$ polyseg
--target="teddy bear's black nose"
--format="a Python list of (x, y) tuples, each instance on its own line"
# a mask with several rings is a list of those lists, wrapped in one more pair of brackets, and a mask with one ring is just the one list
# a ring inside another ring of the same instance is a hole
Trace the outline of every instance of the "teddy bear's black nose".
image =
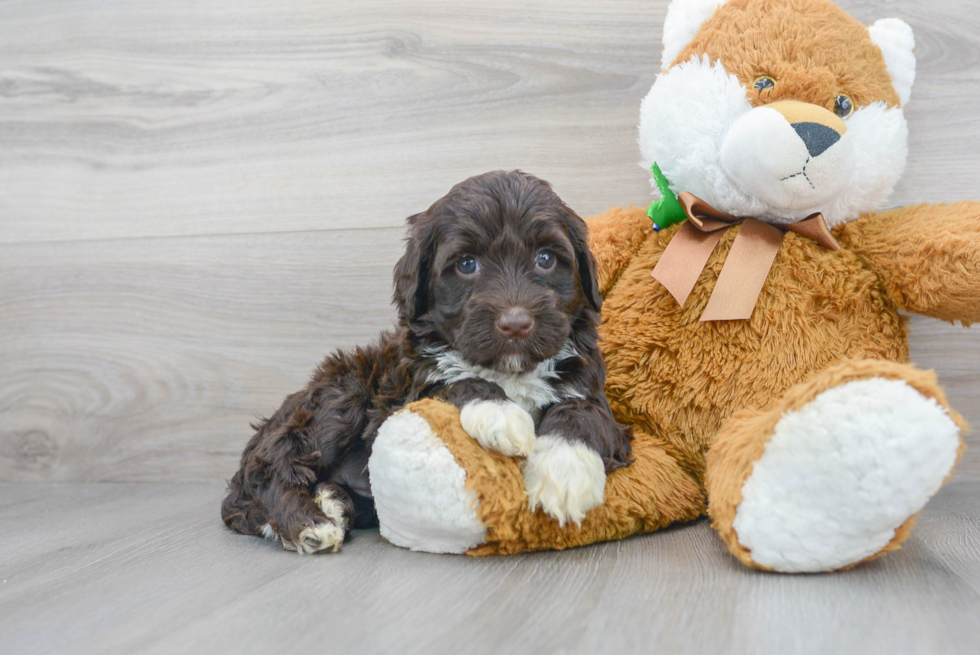
[(833, 145), (840, 140), (840, 134), (831, 128), (816, 122), (801, 122), (792, 124), (793, 128), (803, 141), (811, 157), (817, 157)]

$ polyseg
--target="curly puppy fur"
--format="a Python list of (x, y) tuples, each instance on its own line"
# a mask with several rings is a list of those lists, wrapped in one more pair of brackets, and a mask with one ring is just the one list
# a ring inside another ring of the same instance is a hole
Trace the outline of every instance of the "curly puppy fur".
[[(472, 434), (481, 444), (493, 446), (517, 426), (534, 424), (535, 432), (586, 446), (600, 458), (607, 472), (627, 464), (631, 456), (629, 431), (614, 420), (604, 393), (605, 372), (596, 330), (601, 301), (585, 222), (560, 200), (547, 183), (525, 173), (496, 171), (462, 181), (426, 211), (409, 218), (405, 252), (394, 270), (394, 300), (398, 313), (398, 329), (382, 333), (372, 345), (330, 354), (319, 366), (306, 388), (288, 397), (272, 417), (255, 425), (221, 510), (226, 526), (247, 535), (278, 536), (284, 547), (301, 552), (334, 551), (339, 545), (333, 537), (316, 544), (318, 536), (377, 524), (365, 466), (379, 427), (389, 415), (416, 399), (432, 397), (477, 410), (479, 425), (495, 423), (493, 416), (485, 417), (488, 402), (507, 406), (501, 434)], [(498, 448), (526, 455), (532, 441), (512, 442)], [(525, 412), (531, 419), (507, 425), (507, 417)], [(323, 484), (331, 485), (328, 497), (314, 493)], [(321, 506), (322, 498), (330, 498), (330, 511)]]

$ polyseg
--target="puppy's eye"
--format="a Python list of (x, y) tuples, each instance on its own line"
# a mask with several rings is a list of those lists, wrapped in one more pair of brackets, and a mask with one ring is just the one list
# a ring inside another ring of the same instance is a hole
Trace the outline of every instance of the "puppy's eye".
[(847, 118), (853, 111), (853, 104), (850, 98), (846, 95), (838, 95), (835, 101), (834, 112), (839, 118)]
[(536, 254), (535, 259), (535, 263), (537, 267), (544, 270), (548, 270), (554, 267), (556, 260), (555, 256), (551, 251), (543, 250)]
[(471, 256), (466, 256), (456, 263), (456, 268), (462, 275), (471, 275), (475, 273), (480, 269), (479, 264), (475, 258)]
[(773, 88), (775, 83), (774, 78), (764, 75), (754, 79), (753, 88), (761, 94), (765, 90)]

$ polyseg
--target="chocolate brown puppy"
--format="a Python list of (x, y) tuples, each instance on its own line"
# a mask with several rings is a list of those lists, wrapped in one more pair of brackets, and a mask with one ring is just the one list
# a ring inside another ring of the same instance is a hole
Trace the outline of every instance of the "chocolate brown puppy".
[(386, 418), (409, 402), (426, 397), (440, 398), (459, 406), (464, 429), (485, 448), (528, 458), (524, 468), (531, 508), (538, 507), (563, 523), (580, 521), (587, 510), (602, 502), (606, 473), (630, 462), (630, 432), (614, 420), (604, 393), (605, 368), (596, 339), (601, 301), (585, 223), (542, 180), (518, 171), (495, 171), (464, 180), (424, 212), (409, 218), (406, 250), (394, 270), (394, 302), (398, 312), (397, 329), (382, 333), (372, 345), (332, 353), (319, 366), (306, 388), (288, 397), (272, 417), (255, 426), (221, 509), (225, 524), (242, 533), (280, 539), (284, 548), (304, 553), (338, 550), (350, 528), (376, 524), (366, 463), (377, 431)]

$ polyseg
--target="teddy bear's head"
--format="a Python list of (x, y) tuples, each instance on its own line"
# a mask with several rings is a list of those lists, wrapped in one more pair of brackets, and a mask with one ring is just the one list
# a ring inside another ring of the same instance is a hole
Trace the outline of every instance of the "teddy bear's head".
[(672, 0), (664, 27), (662, 70), (642, 104), (639, 138), (644, 168), (656, 162), (675, 191), (689, 191), (720, 210), (736, 216), (749, 216), (777, 224), (793, 223), (820, 211), (830, 226), (857, 218), (862, 212), (876, 210), (886, 200), (904, 169), (907, 151), (907, 127), (902, 107), (908, 101), (915, 73), (912, 29), (901, 20), (888, 18), (866, 27), (828, 0)]

